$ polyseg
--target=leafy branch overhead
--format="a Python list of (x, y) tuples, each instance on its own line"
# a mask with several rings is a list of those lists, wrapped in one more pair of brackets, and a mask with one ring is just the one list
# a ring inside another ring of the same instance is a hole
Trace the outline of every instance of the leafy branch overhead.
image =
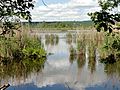
[(114, 9), (118, 7), (120, 3), (120, 0), (103, 0), (105, 1), (101, 0), (99, 2), (99, 7), (100, 5), (101, 9), (100, 11), (93, 12), (95, 13), (91, 13), (87, 14), (91, 17), (91, 19), (94, 23), (96, 29), (98, 29), (96, 30), (100, 32), (101, 30), (108, 31), (111, 33), (114, 28), (115, 22), (120, 22), (120, 14), (118, 13), (113, 13)]
[(13, 16), (13, 15), (17, 16), (21, 18), (25, 18), (26, 20), (31, 19), (31, 15), (30, 14), (29, 9), (34, 7), (33, 2), (32, 0), (0, 0), (0, 17), (1, 19), (5, 17), (6, 16)]
[(32, 4), (34, 3), (33, 0), (0, 0), (0, 25), (1, 23), (0, 28), (2, 28), (2, 32), (1, 35), (9, 34), (9, 33), (14, 31), (11, 29), (18, 29), (20, 25), (20, 21), (19, 18), (23, 18), (29, 21), (31, 21), (31, 15), (29, 10), (32, 9), (33, 9), (34, 5)]

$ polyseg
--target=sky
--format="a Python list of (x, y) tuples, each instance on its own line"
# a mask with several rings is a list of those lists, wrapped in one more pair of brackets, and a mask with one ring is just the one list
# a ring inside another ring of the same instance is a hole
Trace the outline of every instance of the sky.
[(90, 18), (87, 14), (87, 13), (96, 11), (100, 10), (100, 7), (98, 5), (98, 0), (43, 0), (45, 2), (41, 2), (43, 1), (41, 0), (35, 0), (35, 6), (33, 10), (31, 10), (32, 17), (32, 21), (38, 22), (41, 21), (83, 21), (90, 20)]

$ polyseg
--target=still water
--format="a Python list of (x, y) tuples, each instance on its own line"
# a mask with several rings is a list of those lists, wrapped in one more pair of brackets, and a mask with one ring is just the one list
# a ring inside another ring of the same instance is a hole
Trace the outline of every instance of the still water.
[(24, 71), (23, 71), (15, 75), (10, 75), (7, 72), (5, 76), (0, 75), (1, 80), (0, 82), (1, 84), (7, 82), (9, 82), (11, 86), (6, 90), (120, 90), (120, 69), (120, 65), (113, 65), (115, 66), (110, 65), (107, 66), (99, 62), (101, 56), (100, 53), (99, 49), (101, 44), (102, 44), (102, 37), (97, 34), (90, 34), (90, 32), (84, 31), (82, 32), (73, 32), (49, 33), (36, 33), (37, 36), (41, 38), (42, 43), (44, 44), (45, 50), (46, 50), (48, 54), (47, 59), (43, 67), (42, 68), (38, 67), (36, 67), (41, 69), (39, 70), (32, 70), (28, 73), (26, 75)]

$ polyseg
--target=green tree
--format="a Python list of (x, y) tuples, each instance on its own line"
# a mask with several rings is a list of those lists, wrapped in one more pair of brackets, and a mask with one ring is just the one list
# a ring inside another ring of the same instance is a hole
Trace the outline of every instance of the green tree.
[(113, 26), (115, 25), (115, 22), (119, 22), (120, 20), (120, 14), (118, 13), (110, 13), (114, 11), (114, 9), (118, 7), (120, 3), (120, 0), (99, 0), (99, 5), (101, 8), (101, 10), (99, 11), (93, 12), (95, 13), (91, 13), (87, 14), (91, 17), (91, 19), (94, 23), (95, 26), (98, 32), (99, 31), (100, 33), (101, 30), (108, 31), (111, 33), (114, 28)]
[(2, 35), (4, 35), (10, 33), (12, 29), (16, 29), (15, 26), (15, 24), (20, 22), (20, 20), (18, 19), (16, 19), (16, 17), (19, 18), (23, 18), (30, 21), (31, 19), (31, 15), (29, 9), (34, 7), (33, 2), (33, 0), (0, 0), (0, 27), (2, 30), (1, 36)]
[[(100, 8), (101, 6), (101, 10), (99, 11), (93, 12), (95, 13), (91, 13), (87, 14), (91, 17), (91, 19), (94, 23), (95, 26), (97, 30), (98, 31), (100, 32), (101, 30), (108, 31), (110, 32), (106, 34), (105, 39), (104, 48), (107, 50), (108, 54), (105, 58), (101, 58), (101, 62), (107, 64), (111, 64), (115, 63), (120, 60), (120, 37), (118, 32), (118, 34), (116, 33), (111, 33), (114, 29), (115, 24), (119, 22), (120, 22), (120, 13), (116, 12), (113, 11), (116, 9), (117, 9), (120, 3), (120, 0), (100, 0), (99, 3)], [(110, 33), (112, 34), (109, 34)]]

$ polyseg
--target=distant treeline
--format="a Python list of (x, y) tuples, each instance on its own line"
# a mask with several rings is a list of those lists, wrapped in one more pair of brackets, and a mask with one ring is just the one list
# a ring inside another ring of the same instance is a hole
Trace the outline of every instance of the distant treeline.
[(81, 29), (79, 30), (89, 29), (93, 29), (94, 27), (94, 25), (92, 21), (81, 21), (83, 22), (77, 21), (71, 21), (57, 22), (48, 22), (42, 21), (44, 22), (33, 22), (29, 23), (27, 22), (23, 22), (23, 25), (24, 29), (33, 29), (38, 30), (36, 29), (41, 30), (76, 30)]

